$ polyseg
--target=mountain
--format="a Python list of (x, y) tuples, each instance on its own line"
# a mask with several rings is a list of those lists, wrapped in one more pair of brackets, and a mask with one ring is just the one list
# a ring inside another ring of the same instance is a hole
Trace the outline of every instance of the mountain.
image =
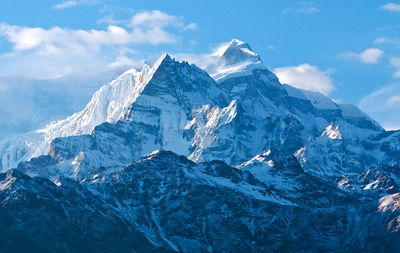
[[(62, 119), (83, 108), (87, 103), (95, 91), (104, 83), (108, 82), (125, 71), (118, 69), (110, 71), (105, 71), (100, 75), (94, 75), (90, 73), (70, 75), (54, 79), (36, 80), (20, 76), (0, 77), (0, 99), (2, 102), (0, 105), (0, 168), (7, 168), (16, 167), (19, 162), (30, 159), (39, 146), (43, 141), (43, 134), (35, 131), (45, 127), (53, 121)], [(48, 147), (41, 153), (46, 154), (48, 151)]]
[[(116, 80), (100, 89), (83, 111), (73, 115), (65, 120), (54, 123), (42, 131), (46, 139), (33, 154), (33, 157), (46, 153), (51, 142), (49, 155), (58, 162), (45, 170), (81, 179), (94, 168), (103, 167), (113, 170), (127, 164), (156, 149), (165, 149), (187, 157), (196, 162), (202, 161), (221, 160), (235, 166), (268, 149), (275, 149), (289, 156), (295, 155), (301, 162), (304, 170), (314, 175), (331, 177), (331, 181), (344, 174), (355, 173), (380, 164), (382, 159), (390, 166), (396, 159), (396, 151), (390, 148), (384, 149), (385, 131), (380, 125), (354, 106), (338, 104), (317, 92), (311, 92), (280, 84), (278, 78), (263, 65), (258, 55), (252, 52), (248, 44), (234, 40), (216, 54), (216, 64), (222, 65), (214, 76), (224, 72), (224, 78), (215, 80), (204, 71), (186, 62), (179, 62), (164, 54), (152, 67), (144, 66), (140, 73), (133, 70), (127, 72)], [(330, 155), (324, 158), (320, 156), (321, 149)], [(235, 66), (241, 66), (239, 71), (224, 71), (235, 69)], [(252, 71), (240, 71), (245, 68)], [(361, 145), (369, 148), (360, 149)]]
[(0, 200), (1, 204), (0, 221), (0, 232), (1, 252), (80, 252), (84, 251), (93, 252), (101, 252), (105, 249), (120, 252), (124, 251), (128, 248), (134, 248), (143, 252), (156, 251), (156, 247), (142, 234), (123, 220), (114, 210), (107, 209), (103, 202), (80, 184), (68, 178), (61, 178), (55, 183), (43, 178), (32, 178), (16, 170), (10, 170), (0, 174)]
[[(7, 142), (1, 147), (3, 170), (12, 167), (18, 168), (5, 171), (2, 181), (4, 212), (34, 208), (22, 204), (14, 209), (8, 209), (8, 202), (21, 197), (10, 189), (32, 192), (35, 198), (61, 191), (79, 199), (78, 213), (64, 216), (61, 227), (80, 226), (85, 232), (91, 221), (75, 222), (80, 211), (87, 216), (92, 211), (106, 209), (109, 213), (99, 212), (95, 222), (121, 222), (120, 230), (114, 233), (127, 233), (133, 237), (120, 238), (124, 252), (136, 248), (140, 251), (231, 251), (235, 248), (239, 251), (345, 251), (349, 248), (359, 251), (385, 252), (399, 247), (399, 194), (400, 131), (386, 131), (374, 120), (354, 106), (336, 103), (320, 93), (302, 90), (283, 83), (266, 67), (248, 44), (235, 39), (223, 46), (212, 55), (213, 63), (203, 69), (184, 61), (178, 61), (164, 53), (152, 67), (144, 65), (141, 71), (129, 70), (115, 80), (99, 89), (84, 109), (63, 120), (51, 124), (34, 135)], [(55, 208), (59, 213), (44, 212), (40, 218), (59, 220), (72, 202), (66, 196), (58, 198)], [(29, 223), (31, 217), (8, 218), (10, 227), (17, 228)], [(68, 243), (55, 240), (54, 248), (75, 250)], [(99, 242), (112, 230), (93, 231)], [(36, 181), (45, 182), (50, 186), (44, 190), (37, 191)], [(105, 249), (114, 249), (113, 238), (107, 238)], [(144, 237), (142, 249), (130, 241)], [(10, 180), (10, 173), (27, 180)], [(40, 240), (52, 239), (50, 232)], [(92, 206), (85, 203), (91, 199), (96, 199)], [(64, 190), (63, 179), (69, 188)], [(36, 242), (30, 236), (26, 240)]]
[(38, 80), (16, 75), (5, 77), (0, 77), (0, 99), (2, 102), (0, 105), (0, 142), (12, 136), (29, 132), (45, 126), (52, 121), (62, 119), (83, 108), (87, 103), (95, 91), (100, 88), (102, 84), (106, 83), (118, 76), (125, 70), (116, 69), (111, 71), (105, 71), (100, 75), (95, 75), (90, 73), (80, 74), (75, 74), (53, 79), (46, 79)]
[(279, 154), (269, 151), (259, 155), (241, 165), (239, 170), (219, 161), (195, 163), (182, 156), (166, 151), (156, 151), (121, 169), (110, 173), (101, 168), (95, 170), (80, 182), (59, 176), (53, 182), (39, 177), (30, 177), (14, 169), (0, 174), (1, 230), (0, 239), (4, 248), (12, 250), (28, 248), (39, 251), (100, 252), (113, 250), (121, 252), (224, 252), (300, 252), (350, 251), (387, 252), (396, 250), (400, 245), (397, 220), (399, 220), (398, 193), (380, 198), (379, 203), (366, 196), (362, 202), (358, 200), (362, 195), (344, 191), (304, 172), (294, 157), (281, 163)]

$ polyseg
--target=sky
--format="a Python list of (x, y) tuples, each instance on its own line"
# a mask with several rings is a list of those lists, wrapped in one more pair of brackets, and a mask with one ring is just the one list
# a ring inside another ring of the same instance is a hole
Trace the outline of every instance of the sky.
[(153, 61), (164, 52), (179, 56), (186, 56), (191, 61), (210, 53), (221, 44), (235, 38), (247, 42), (270, 70), (274, 71), (282, 82), (301, 88), (319, 91), (339, 103), (350, 103), (358, 106), (387, 129), (400, 129), (400, 1), (356, 0), (349, 1), (341, 0), (332, 1), (256, 0), (185, 1), (173, 0), (132, 1), (112, 0), (2, 0), (0, 4), (0, 76), (24, 76), (35, 79), (49, 79), (81, 73), (99, 75), (113, 69), (133, 67), (140, 68), (143, 63)]

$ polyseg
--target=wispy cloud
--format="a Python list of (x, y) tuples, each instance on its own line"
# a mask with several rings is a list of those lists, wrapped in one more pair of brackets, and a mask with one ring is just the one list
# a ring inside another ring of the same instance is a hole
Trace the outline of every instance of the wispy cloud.
[(358, 59), (364, 63), (369, 64), (374, 64), (379, 63), (380, 60), (384, 54), (384, 51), (380, 49), (376, 48), (368, 48), (363, 51), (358, 53), (352, 52), (346, 52), (339, 55), (340, 58), (349, 59), (354, 59), (354, 58)]
[(381, 37), (379, 38), (378, 38), (374, 40), (374, 44), (378, 44), (382, 45), (387, 44), (396, 46), (400, 46), (400, 38), (392, 37), (393, 38), (385, 37)]
[(383, 87), (372, 92), (366, 96), (361, 99), (359, 103), (359, 107), (381, 123), (387, 129), (400, 129), (400, 119), (397, 112), (400, 110), (400, 84), (394, 84), (387, 86)]
[(303, 89), (321, 92), (321, 93), (326, 95), (335, 89), (335, 87), (330, 76), (331, 71), (325, 71), (321, 70), (316, 66), (305, 63), (297, 66), (290, 66), (277, 68), (272, 71), (278, 76), (279, 80), (283, 83), (289, 84), (295, 87)]
[(390, 65), (395, 69), (395, 72), (393, 74), (393, 78), (397, 78), (396, 79), (400, 78), (400, 57), (391, 57), (389, 63), (390, 61)]
[(283, 13), (286, 14), (292, 12), (296, 12), (302, 14), (310, 15), (315, 14), (322, 12), (322, 10), (317, 7), (316, 6), (314, 2), (310, 1), (305, 1), (307, 2), (301, 2), (299, 7), (295, 8), (287, 8), (283, 10)]
[(386, 10), (387, 11), (400, 13), (400, 4), (390, 3), (388, 3), (382, 6), (381, 7), (382, 10)]
[(63, 1), (60, 3), (53, 5), (53, 8), (59, 10), (74, 7), (81, 5), (89, 5), (98, 4), (101, 2), (97, 0), (66, 0), (68, 1)]
[(400, 78), (400, 59), (399, 55), (400, 43), (400, 38), (396, 37), (381, 37), (374, 40), (374, 43), (379, 45), (385, 47), (385, 51), (388, 51), (387, 55), (390, 56), (389, 65), (394, 68), (393, 78)]

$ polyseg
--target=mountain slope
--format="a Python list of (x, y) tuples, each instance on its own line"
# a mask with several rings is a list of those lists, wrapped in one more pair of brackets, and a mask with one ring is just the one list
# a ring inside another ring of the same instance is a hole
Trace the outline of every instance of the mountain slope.
[(122, 73), (126, 69), (114, 69), (116, 70), (102, 72), (101, 76), (90, 73), (69, 75), (61, 78), (51, 79), (37, 80), (17, 75), (6, 77), (0, 77), (0, 100), (2, 101), (0, 105), (0, 142), (10, 137), (19, 134), (23, 134), (44, 127), (51, 121), (65, 118), (84, 107), (90, 99), (94, 92), (103, 84), (108, 82)]
[[(33, 249), (45, 246), (74, 252), (84, 250), (91, 252), (116, 250), (122, 252), (153, 252), (157, 250), (171, 252), (224, 252), (228, 251), (249, 252), (271, 251), (282, 252), (305, 251), (310, 252), (360, 250), (386, 252), (398, 248), (400, 241), (395, 222), (398, 217), (398, 195), (389, 195), (377, 201), (365, 199), (358, 201), (360, 195), (343, 191), (317, 178), (303, 172), (295, 158), (287, 159), (272, 151), (258, 155), (238, 168), (233, 168), (220, 161), (194, 163), (186, 158), (167, 151), (157, 151), (117, 171), (109, 173), (101, 168), (95, 170), (79, 183), (67, 178), (55, 178), (54, 184), (46, 179), (29, 177), (14, 169), (0, 175), (0, 209), (2, 224), (8, 224), (0, 230), (12, 233), (2, 234), (6, 239), (11, 238), (7, 245), (11, 251), (23, 247), (15, 238), (28, 241)], [(27, 224), (31, 224), (22, 237), (16, 237)], [(60, 237), (54, 235), (54, 230), (59, 231)], [(24, 216), (22, 210), (29, 210)], [(65, 233), (71, 237), (61, 237)], [(47, 209), (41, 209), (42, 203)], [(73, 246), (71, 240), (77, 240)]]
[(106, 209), (103, 202), (84, 187), (71, 179), (59, 178), (55, 183), (43, 178), (32, 178), (16, 170), (10, 170), (0, 174), (0, 232), (1, 252), (22, 252), (26, 251), (33, 252), (80, 252), (85, 251), (90, 252), (123, 251), (132, 248), (142, 252), (151, 251), (157, 251), (157, 247), (148, 241), (144, 235), (140, 233), (117, 214), (114, 210)]
[(43, 129), (6, 140), (0, 143), (1, 156), (2, 160), (0, 167), (4, 168), (9, 168), (16, 167), (19, 162), (48, 153), (50, 143), (55, 137), (72, 136), (83, 134), (90, 134), (93, 130), (95, 126), (105, 122), (115, 122), (123, 117), (128, 107), (137, 97), (150, 78), (154, 71), (148, 65), (144, 65), (140, 73), (133, 69), (125, 72), (115, 80), (103, 86), (97, 91), (93, 95), (90, 101), (82, 111), (75, 113), (63, 120), (57, 121), (51, 123)]
[[(359, 172), (383, 163), (390, 165), (395, 161), (398, 150), (397, 146), (384, 148), (385, 132), (381, 126), (354, 106), (337, 104), (318, 92), (311, 92), (280, 84), (276, 76), (263, 65), (258, 55), (252, 52), (248, 44), (234, 40), (215, 54), (215, 63), (217, 70), (230, 69), (234, 65), (246, 66), (250, 71), (228, 71), (216, 82), (204, 71), (185, 62), (178, 62), (164, 54), (152, 68), (145, 66), (140, 74), (130, 70), (111, 84), (100, 89), (82, 112), (48, 127), (46, 131), (46, 139), (36, 156), (44, 152), (53, 139), (49, 155), (59, 163), (43, 170), (77, 178), (81, 178), (95, 168), (104, 167), (113, 170), (157, 149), (166, 149), (188, 157), (194, 161), (222, 160), (233, 166), (245, 162), (255, 155), (269, 149), (275, 149), (288, 156), (295, 155), (308, 173), (318, 176), (328, 176), (333, 180), (342, 174)], [(89, 133), (92, 135), (72, 136), (80, 133)], [(327, 156), (320, 157), (320, 151), (326, 152)], [(94, 127), (104, 121), (110, 122)], [(71, 136), (55, 139), (56, 136)], [(371, 148), (359, 148), (367, 146)]]
[[(177, 61), (165, 54), (152, 67), (144, 66), (141, 72), (130, 70), (115, 81), (101, 88), (83, 110), (62, 121), (54, 123), (37, 135), (37, 140), (21, 138), (19, 143), (5, 147), (5, 167), (22, 160), (15, 169), (0, 174), (0, 214), (5, 212), (5, 225), (0, 230), (10, 248), (19, 246), (20, 240), (26, 240), (34, 247), (42, 247), (45, 240), (52, 240), (48, 247), (74, 251), (73, 236), (64, 242), (61, 237), (51, 235), (56, 231), (78, 234), (81, 246), (90, 251), (90, 245), (95, 245), (94, 250), (136, 251), (223, 252), (284, 252), (303, 251), (307, 252), (352, 251), (382, 252), (395, 251), (400, 245), (399, 187), (400, 131), (387, 132), (380, 125), (354, 106), (338, 104), (319, 93), (302, 90), (279, 82), (278, 78), (263, 65), (259, 56), (244, 42), (232, 40), (213, 55), (214, 64), (206, 68), (208, 72), (184, 61)], [(32, 229), (22, 236), (19, 229), (33, 222)], [(46, 211), (37, 214), (41, 205), (46, 206)], [(23, 160), (46, 152), (48, 147), (48, 154), (34, 157), (28, 161)], [(87, 239), (94, 244), (84, 244)], [(104, 247), (98, 248), (103, 239)], [(122, 236), (107, 236), (111, 233)]]

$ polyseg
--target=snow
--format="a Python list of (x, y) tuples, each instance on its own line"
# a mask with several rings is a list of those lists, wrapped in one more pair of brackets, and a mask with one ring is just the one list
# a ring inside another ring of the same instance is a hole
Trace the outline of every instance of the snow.
[(288, 176), (284, 171), (279, 171), (278, 169), (274, 169), (275, 163), (271, 157), (271, 150), (268, 149), (264, 152), (254, 157), (248, 161), (241, 164), (237, 166), (237, 168), (244, 171), (248, 171), (256, 178), (267, 185), (270, 185), (281, 191), (290, 191), (295, 192), (299, 188), (298, 184), (292, 176)]
[(146, 63), (140, 72), (130, 68), (116, 79), (107, 84), (102, 86), (99, 90), (94, 93), (90, 101), (82, 111), (75, 113), (63, 120), (52, 122), (44, 128), (31, 133), (13, 138), (0, 144), (0, 150), (2, 157), (1, 165), (3, 169), (16, 167), (19, 162), (28, 160), (48, 153), (50, 144), (53, 139), (60, 137), (74, 136), (91, 133), (97, 125), (106, 122), (112, 123), (125, 118), (127, 111), (140, 95), (144, 88), (151, 79), (154, 73), (165, 58), (170, 56), (163, 54), (156, 62), (151, 69)]
[[(247, 44), (238, 40), (233, 40), (213, 54), (216, 58), (212, 74), (217, 82), (202, 70), (185, 62), (175, 62), (167, 53), (160, 57), (152, 67), (144, 65), (140, 72), (133, 69), (127, 71), (115, 80), (99, 89), (84, 109), (63, 120), (55, 122), (35, 133), (34, 137), (29, 137), (0, 145), (3, 168), (14, 167), (20, 162), (48, 152), (50, 142), (56, 137), (66, 137), (57, 148), (73, 153), (57, 170), (70, 175), (76, 175), (93, 167), (103, 166), (111, 169), (126, 164), (155, 149), (165, 149), (188, 157), (195, 162), (214, 160), (222, 160), (233, 166), (248, 161), (250, 166), (254, 161), (263, 162), (263, 166), (274, 167), (274, 161), (263, 156), (252, 159), (255, 155), (268, 148), (277, 149), (294, 154), (304, 169), (311, 173), (328, 173), (332, 176), (339, 174), (343, 163), (349, 163), (355, 166), (361, 166), (359, 160), (365, 154), (372, 162), (382, 159), (393, 161), (381, 148), (383, 141), (388, 142), (388, 147), (392, 149), (397, 148), (389, 141), (393, 136), (381, 141), (374, 141), (374, 148), (368, 151), (363, 150), (359, 140), (369, 140), (381, 133), (379, 128), (373, 129), (357, 127), (349, 119), (359, 118), (368, 122), (371, 120), (356, 107), (347, 105), (339, 105), (320, 93), (298, 89), (288, 85), (282, 85), (267, 72), (258, 55), (252, 51)], [(337, 145), (347, 142), (331, 141), (340, 139), (348, 140), (350, 144), (342, 148)], [(314, 107), (307, 106), (293, 98), (308, 101)], [(100, 128), (94, 132), (95, 127), (105, 122), (113, 123)], [(252, 78), (240, 78), (248, 75)], [(70, 136), (79, 136), (76, 140)], [(328, 155), (321, 156), (321, 151)], [(225, 82), (228, 78), (233, 82)], [(346, 156), (338, 155), (346, 152)]]
[(334, 126), (336, 125), (332, 122), (332, 123), (328, 125), (324, 131), (322, 132), (321, 136), (326, 136), (331, 139), (340, 140), (342, 139), (342, 135), (340, 131), (339, 132), (339, 127), (338, 125)]
[(202, 155), (203, 151), (211, 146), (217, 139), (215, 132), (224, 125), (230, 124), (236, 116), (237, 112), (237, 100), (232, 100), (230, 104), (226, 107), (221, 109), (219, 106), (212, 107), (209, 105), (205, 105), (196, 113), (194, 117), (185, 127), (186, 130), (193, 129), (196, 131), (192, 145), (196, 149), (189, 155), (189, 159), (198, 162), (203, 160)]
[(218, 82), (222, 82), (228, 79), (233, 78), (244, 76), (248, 76), (253, 75), (253, 71), (258, 69), (262, 70), (266, 70), (266, 67), (262, 63), (258, 55), (251, 50), (250, 46), (246, 43), (237, 39), (233, 39), (232, 41), (222, 46), (214, 52), (213, 56), (215, 59), (216, 65), (211, 65), (206, 68), (212, 77)]
[(282, 198), (271, 193), (267, 194), (263, 194), (260, 192), (264, 192), (264, 188), (260, 186), (257, 186), (242, 182), (240, 183), (234, 183), (229, 179), (221, 177), (215, 177), (202, 172), (196, 170), (194, 175), (188, 174), (188, 176), (195, 177), (206, 181), (207, 184), (216, 185), (223, 187), (231, 188), (232, 190), (239, 191), (246, 195), (250, 196), (256, 199), (277, 203), (286, 206), (297, 206), (293, 203), (292, 202)]
[[(112, 123), (124, 118), (127, 111), (140, 95), (143, 90), (160, 64), (167, 56), (165, 53), (156, 62), (152, 68), (145, 64), (140, 72), (133, 69), (128, 70), (115, 80), (103, 86), (95, 93), (86, 107), (81, 111), (63, 120), (52, 123), (45, 128), (37, 131), (45, 134), (45, 137), (48, 142), (57, 137), (71, 136), (85, 134), (89, 134), (93, 131), (94, 127), (104, 122), (108, 122)], [(34, 154), (38, 155), (43, 152), (47, 152), (46, 148), (42, 148)]]
[[(176, 62), (165, 53), (151, 68), (145, 64), (140, 72), (133, 69), (127, 71), (118, 78), (97, 91), (85, 109), (63, 120), (55, 122), (30, 136), (0, 145), (3, 168), (16, 166), (17, 162), (47, 152), (50, 141), (59, 136), (54, 143), (54, 151), (58, 164), (40, 167), (38, 172), (49, 178), (61, 175), (80, 181), (103, 182), (108, 180), (103, 174), (114, 172), (135, 161), (145, 154), (152, 153), (142, 159), (150, 159), (163, 149), (185, 156), (195, 162), (215, 160), (222, 160), (231, 166), (236, 165), (233, 176), (217, 176), (210, 173), (210, 163), (193, 164), (180, 158), (172, 167), (172, 181), (176, 169), (181, 169), (189, 176), (206, 185), (229, 192), (239, 193), (251, 198), (287, 206), (301, 205), (307, 195), (306, 191), (318, 182), (337, 182), (339, 187), (351, 191), (350, 177), (344, 177), (338, 182), (338, 176), (355, 174), (366, 167), (380, 162), (392, 165), (396, 155), (400, 131), (392, 134), (375, 129), (357, 127), (349, 119), (371, 120), (355, 106), (337, 104), (321, 94), (283, 85), (266, 75), (258, 75), (254, 70), (258, 69), (265, 70), (258, 56), (243, 42), (234, 40), (215, 54), (221, 60), (213, 76), (218, 83), (203, 71), (185, 62)], [(141, 229), (151, 241), (159, 243), (163, 241), (174, 250), (179, 251), (181, 245), (188, 245), (192, 242), (169, 237), (163, 230), (163, 221), (156, 209), (150, 209), (150, 225), (140, 225)], [(382, 212), (400, 210), (400, 195), (389, 195), (380, 199), (378, 210)], [(133, 200), (129, 199), (115, 204), (124, 217), (134, 221), (136, 213)], [(153, 204), (158, 205), (165, 194), (166, 189), (163, 184), (157, 187), (160, 192)], [(363, 190), (374, 189), (381, 182), (377, 180), (364, 186)], [(232, 85), (225, 89), (223, 82), (232, 77)], [(312, 199), (323, 190), (312, 188)], [(158, 163), (153, 173), (158, 176), (161, 168)], [(252, 220), (245, 223), (254, 234)], [(144, 170), (146, 175), (153, 175), (151, 170)], [(170, 165), (168, 158), (160, 163)], [(302, 168), (293, 159), (294, 154)], [(0, 190), (10, 185), (2, 184)], [(252, 78), (240, 78), (249, 74)], [(119, 182), (119, 174), (113, 178)], [(98, 188), (94, 193), (102, 195)], [(55, 180), (56, 184), (60, 186), (62, 182)], [(97, 126), (105, 122), (113, 123)]]
[(330, 99), (319, 92), (303, 90), (303, 89), (296, 88), (287, 84), (283, 84), (283, 86), (286, 90), (287, 91), (289, 96), (294, 97), (305, 100), (309, 100), (314, 107), (321, 110), (335, 110), (339, 109), (339, 106), (334, 102)]
[(294, 155), (298, 161), (299, 161), (303, 168), (307, 162), (307, 159), (305, 154), (307, 149), (306, 147), (303, 147), (301, 148), (294, 153)]
[(260, 62), (245, 61), (237, 64), (224, 66), (219, 68), (213, 73), (211, 75), (216, 81), (221, 82), (231, 78), (234, 78), (244, 76), (248, 76), (252, 75), (254, 70), (260, 69), (261, 70), (266, 69), (266, 67)]
[(387, 195), (385, 196), (380, 198), (379, 201), (378, 211), (382, 212), (386, 212), (390, 210), (392, 212), (394, 212), (400, 210), (400, 193), (396, 193), (394, 194)]
[[(240, 168), (256, 163), (256, 162), (261, 163), (265, 161), (267, 156), (269, 156), (271, 154), (271, 150), (269, 149), (264, 152), (258, 155), (257, 155), (248, 161), (247, 161), (243, 163), (236, 167)], [(272, 160), (270, 160), (265, 163), (269, 166), (272, 167), (274, 166), (274, 164)]]
[(349, 104), (341, 104), (339, 105), (342, 114), (345, 119), (352, 119), (356, 118), (361, 119), (369, 122), (373, 124), (377, 130), (378, 129), (383, 130), (382, 126), (379, 125), (376, 121), (372, 119), (366, 114), (360, 110), (357, 106)]

